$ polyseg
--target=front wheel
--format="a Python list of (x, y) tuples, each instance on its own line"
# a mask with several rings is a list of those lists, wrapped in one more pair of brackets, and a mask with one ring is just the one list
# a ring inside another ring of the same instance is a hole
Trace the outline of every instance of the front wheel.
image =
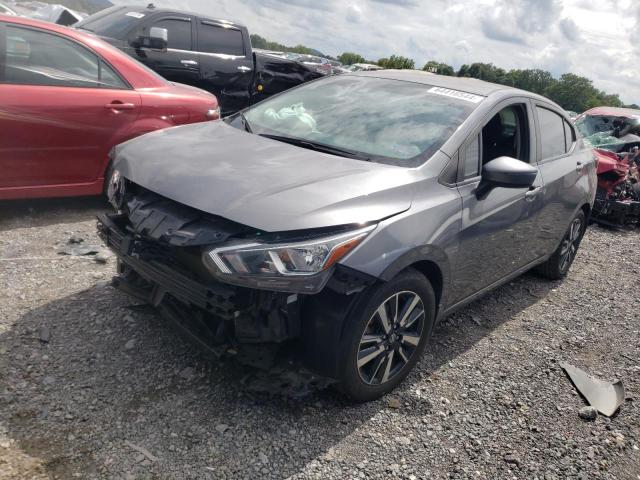
[(435, 294), (430, 284), (424, 276), (415, 270), (407, 270), (388, 282), (374, 287), (368, 292), (368, 297), (359, 308), (355, 309), (347, 320), (342, 342), (340, 365), (339, 388), (355, 401), (368, 401), (376, 399), (395, 388), (408, 374), (416, 364), (423, 351), (434, 326), (435, 312)]
[(544, 263), (537, 268), (538, 273), (552, 280), (558, 280), (564, 278), (567, 274), (576, 256), (580, 244), (586, 229), (586, 216), (581, 209), (573, 220), (560, 245), (551, 257)]

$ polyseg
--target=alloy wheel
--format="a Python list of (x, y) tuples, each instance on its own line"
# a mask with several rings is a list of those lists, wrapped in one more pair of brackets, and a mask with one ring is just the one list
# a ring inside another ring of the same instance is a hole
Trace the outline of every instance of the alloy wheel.
[(376, 310), (370, 318), (365, 328), (358, 347), (357, 364), (359, 375), (364, 382), (370, 385), (378, 385), (386, 383), (395, 377), (407, 365), (419, 344), (424, 330), (425, 318), (425, 308), (420, 296), (414, 292), (408, 291), (401, 291), (386, 299)]
[(566, 236), (561, 245), (560, 258), (560, 269), (563, 273), (567, 270), (573, 261), (577, 252), (578, 246), (580, 239), (582, 228), (582, 222), (580, 218), (576, 218), (572, 223)]

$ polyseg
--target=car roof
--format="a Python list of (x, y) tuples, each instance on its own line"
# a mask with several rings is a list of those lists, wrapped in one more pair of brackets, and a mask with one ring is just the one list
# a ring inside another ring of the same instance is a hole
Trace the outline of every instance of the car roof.
[(84, 38), (85, 34), (74, 29), (47, 21), (18, 16), (7, 15), (0, 13), (0, 21), (34, 27), (41, 28), (76, 38)]
[(150, 8), (150, 6), (145, 7), (132, 5), (116, 5), (115, 8), (121, 10), (127, 9), (128, 10), (134, 12), (149, 14), (157, 13), (193, 16), (212, 21), (226, 24), (232, 27), (241, 28), (246, 28), (246, 26), (230, 19), (216, 18), (200, 13), (185, 10), (181, 10), (164, 8), (159, 8), (154, 6)]
[(373, 77), (418, 83), (439, 87), (447, 88), (486, 97), (499, 92), (508, 92), (533, 98), (555, 105), (551, 100), (531, 92), (504, 85), (496, 84), (468, 77), (459, 77), (440, 75), (429, 72), (418, 70), (388, 70), (384, 70), (361, 72), (354, 72), (352, 75)]
[(71, 38), (84, 44), (90, 44), (93, 46), (97, 42), (109, 48), (113, 51), (116, 51), (90, 32), (56, 24), (51, 22), (24, 17), (0, 14), (0, 21), (43, 29), (54, 33), (58, 33)]
[(591, 115), (594, 116), (616, 116), (629, 118), (636, 117), (640, 116), (640, 110), (628, 108), (599, 106), (588, 110), (584, 112), (581, 116)]

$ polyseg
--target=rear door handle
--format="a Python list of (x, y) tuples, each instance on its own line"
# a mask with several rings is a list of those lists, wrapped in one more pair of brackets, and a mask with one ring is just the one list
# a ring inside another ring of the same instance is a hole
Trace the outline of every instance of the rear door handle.
[(237, 69), (238, 70), (244, 73), (248, 72), (252, 70), (250, 67), (244, 66), (238, 66)]
[(105, 108), (115, 110), (133, 110), (135, 107), (135, 105), (131, 103), (124, 103), (116, 101), (113, 102), (105, 105)]
[(180, 63), (185, 66), (197, 66), (198, 64), (198, 62), (194, 60), (181, 60)]
[(529, 201), (533, 201), (543, 188), (540, 186), (536, 187), (531, 187), (531, 189), (525, 193), (525, 199)]
[(576, 172), (582, 172), (584, 168), (584, 164), (583, 166), (582, 162), (577, 162), (576, 167)]

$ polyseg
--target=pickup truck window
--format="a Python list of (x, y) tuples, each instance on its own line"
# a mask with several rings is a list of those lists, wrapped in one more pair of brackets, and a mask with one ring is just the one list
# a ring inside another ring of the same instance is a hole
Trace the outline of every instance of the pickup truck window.
[(140, 19), (145, 16), (143, 13), (133, 12), (126, 8), (115, 8), (107, 15), (96, 15), (95, 18), (93, 16), (78, 23), (75, 27), (89, 31), (102, 36), (114, 38), (121, 38), (124, 36), (139, 23)]
[(244, 55), (244, 47), (242, 34), (241, 30), (237, 29), (233, 27), (227, 28), (218, 25), (211, 22), (202, 21), (199, 27), (198, 37), (199, 51), (207, 53), (225, 54), (229, 55), (240, 56)]
[(182, 19), (174, 18), (169, 19), (163, 19), (153, 24), (153, 27), (164, 28), (168, 31), (167, 45), (169, 49), (185, 50), (190, 51), (192, 48), (192, 34), (191, 21), (187, 18)]

